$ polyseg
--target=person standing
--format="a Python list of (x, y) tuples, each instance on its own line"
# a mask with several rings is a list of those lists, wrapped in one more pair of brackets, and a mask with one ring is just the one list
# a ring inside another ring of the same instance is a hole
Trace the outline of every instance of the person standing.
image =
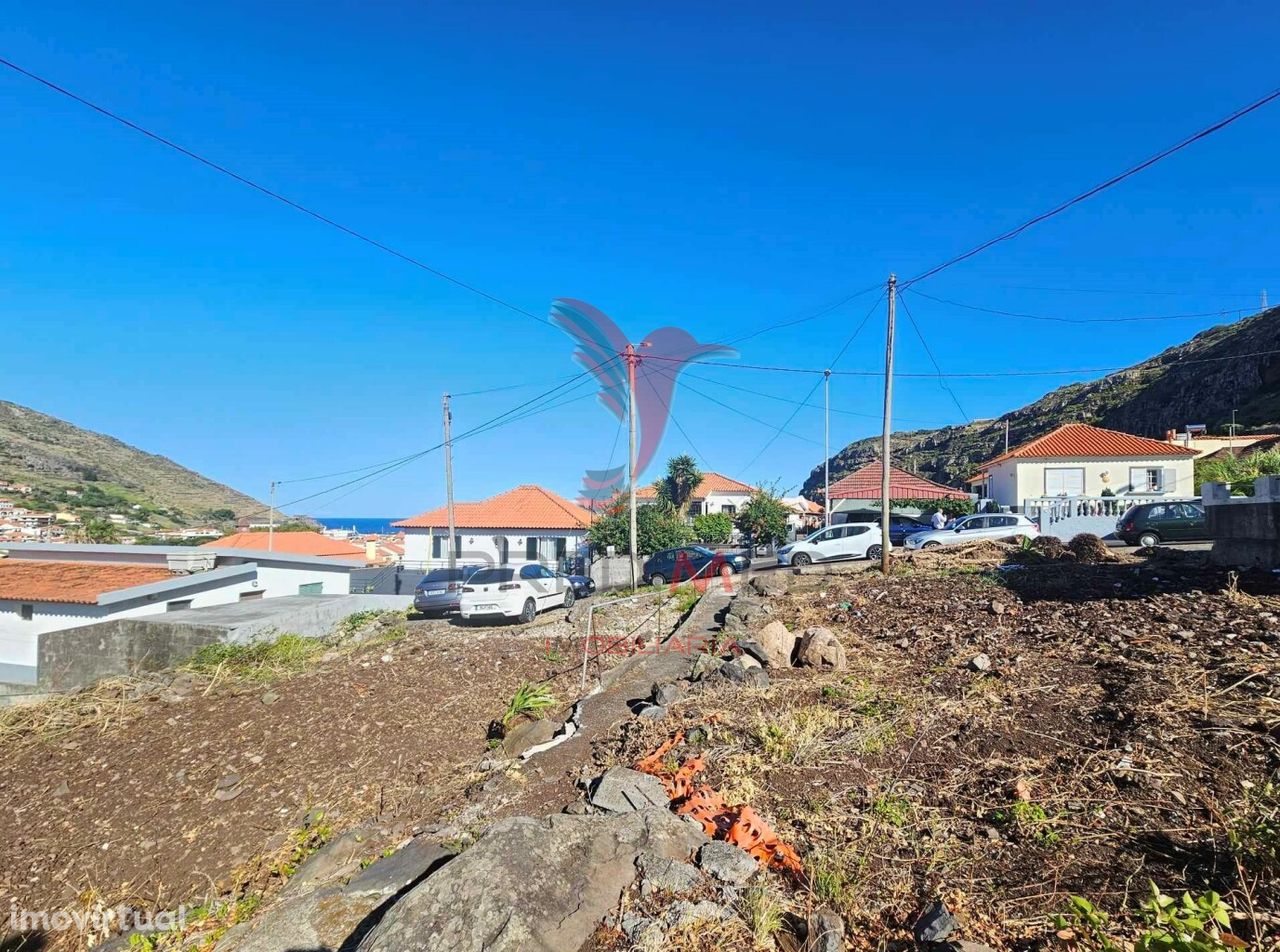
[(934, 530), (940, 530), (944, 528), (947, 520), (946, 517), (941, 510), (936, 510), (931, 517), (931, 525)]

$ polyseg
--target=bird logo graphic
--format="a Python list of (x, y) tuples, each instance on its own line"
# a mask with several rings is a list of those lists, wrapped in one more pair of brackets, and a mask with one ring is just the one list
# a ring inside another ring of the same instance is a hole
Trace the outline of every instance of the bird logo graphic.
[[(737, 357), (737, 350), (722, 344), (702, 344), (682, 328), (668, 326), (653, 330), (635, 348), (635, 407), (638, 436), (635, 466), (637, 481), (652, 460), (661, 441), (670, 413), (678, 376), (690, 362), (714, 354)], [(578, 343), (572, 359), (595, 377), (599, 385), (598, 401), (620, 422), (626, 421), (628, 370), (625, 355), (629, 342), (615, 321), (594, 306), (575, 299), (558, 299), (551, 304), (550, 319)], [(579, 503), (587, 508), (598, 509), (627, 485), (627, 469), (624, 465), (585, 472)]]

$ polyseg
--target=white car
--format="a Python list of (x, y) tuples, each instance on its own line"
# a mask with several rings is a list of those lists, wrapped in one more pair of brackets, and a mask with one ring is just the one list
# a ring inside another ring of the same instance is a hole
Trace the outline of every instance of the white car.
[(539, 564), (531, 563), (519, 567), (504, 565), (481, 569), (468, 579), (461, 592), (459, 610), (463, 621), (487, 616), (513, 618), (525, 623), (531, 622), (539, 611), (559, 607), (570, 608), (575, 600), (575, 593), (570, 580)]
[(777, 551), (778, 565), (804, 566), (819, 561), (860, 558), (879, 559), (882, 553), (882, 536), (880, 526), (869, 523), (850, 523), (824, 528), (813, 533), (804, 539), (784, 546)]
[(1036, 538), (1040, 533), (1038, 526), (1024, 515), (1001, 513), (973, 515), (961, 518), (943, 529), (914, 533), (906, 538), (905, 545), (908, 549), (934, 548), (940, 546), (962, 544), (983, 539), (1003, 539), (1013, 536)]

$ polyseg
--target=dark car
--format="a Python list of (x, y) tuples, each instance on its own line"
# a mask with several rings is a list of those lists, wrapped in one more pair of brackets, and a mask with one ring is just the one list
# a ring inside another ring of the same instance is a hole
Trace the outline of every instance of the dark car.
[(419, 612), (425, 614), (442, 614), (459, 609), (459, 601), (463, 584), (482, 566), (459, 566), (452, 569), (442, 568), (429, 571), (415, 587), (413, 606)]
[[(896, 514), (890, 514), (890, 540), (893, 546), (902, 546), (907, 536), (917, 532), (928, 531), (933, 528), (931, 523), (908, 516)], [(859, 522), (871, 522), (877, 526), (881, 526), (881, 520), (877, 518), (873, 520), (855, 520)]]
[(709, 577), (719, 572), (722, 566), (726, 566), (735, 574), (746, 570), (751, 564), (750, 559), (739, 554), (722, 554), (702, 546), (687, 546), (659, 551), (645, 561), (642, 568), (644, 584), (662, 585), (672, 580), (683, 581), (693, 578)]
[(584, 598), (594, 593), (596, 589), (596, 583), (590, 578), (586, 576), (560, 573), (562, 577), (567, 578), (572, 586), (575, 594), (575, 598)]
[(1116, 523), (1116, 533), (1127, 545), (1152, 546), (1166, 542), (1205, 541), (1209, 539), (1203, 506), (1194, 502), (1161, 502), (1141, 504), (1130, 508)]

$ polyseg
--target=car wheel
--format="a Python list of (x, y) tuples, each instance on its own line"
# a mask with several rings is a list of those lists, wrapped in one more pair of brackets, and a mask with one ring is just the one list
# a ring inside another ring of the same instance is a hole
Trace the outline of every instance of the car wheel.
[(1138, 536), (1138, 545), (1142, 547), (1153, 547), (1159, 544), (1160, 540), (1158, 535), (1153, 532), (1144, 532)]
[(532, 622), (536, 615), (536, 604), (534, 598), (528, 598), (525, 602), (518, 618), (520, 622), (527, 624)]
[(921, 547), (924, 549), (928, 549), (940, 547), (941, 543), (934, 541), (924, 543)]
[(810, 565), (813, 562), (811, 556), (806, 553), (798, 553), (792, 557), (791, 562), (792, 565), (798, 567), (802, 567)]
[(570, 588), (565, 592), (563, 605), (565, 609), (571, 608), (577, 598), (574, 589)]
[(872, 545), (867, 550), (866, 554), (868, 559), (874, 561), (879, 560), (882, 555), (882, 547), (879, 545)]
[(654, 573), (650, 578), (650, 582), (653, 587), (661, 587), (666, 584), (666, 580), (664, 576), (658, 573)]

